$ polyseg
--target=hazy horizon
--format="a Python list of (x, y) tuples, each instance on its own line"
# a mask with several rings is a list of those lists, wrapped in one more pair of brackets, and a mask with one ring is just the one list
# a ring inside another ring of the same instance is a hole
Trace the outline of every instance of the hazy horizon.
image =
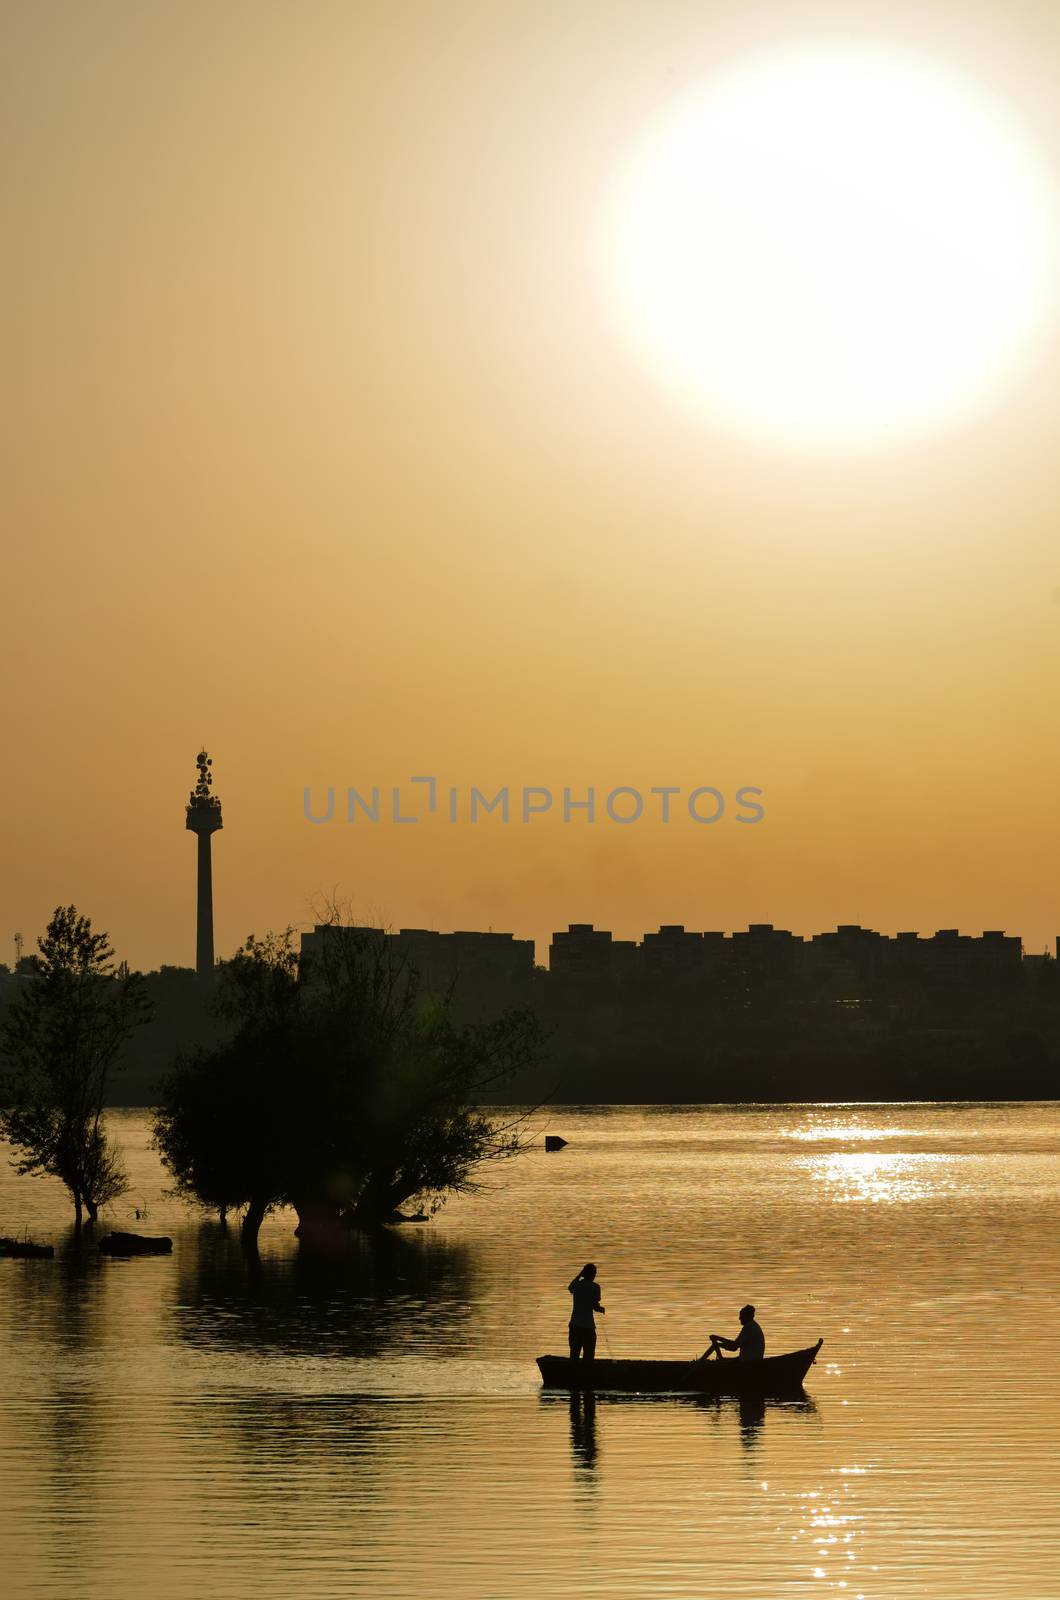
[[(974, 414), (904, 441), (846, 453), (801, 453), (739, 436), (682, 408), (637, 360), (610, 318), (599, 260), (600, 219), (609, 187), (646, 126), (691, 85), (764, 45), (836, 36), (900, 45), (965, 76), (1019, 125), (1054, 178), (1060, 172), (1059, 17), (1023, 0), (1003, 15), (983, 5), (808, 4), (559, 6), (273, 4), (150, 8), (103, 0), (95, 5), (6, 6), (3, 168), (9, 223), (5, 276), (8, 490), (3, 701), (11, 774), (4, 790), (0, 959), (11, 963), (16, 929), (30, 952), (54, 905), (74, 901), (139, 968), (194, 960), (195, 850), (182, 815), (201, 742), (212, 752), (225, 823), (213, 846), (217, 954), (229, 954), (248, 933), (311, 920), (312, 898), (337, 892), (361, 916), (403, 926), (498, 929), (535, 939), (542, 960), (552, 930), (588, 920), (628, 939), (666, 922), (725, 931), (764, 921), (805, 934), (855, 922), (881, 931), (1000, 928), (1050, 950), (1056, 934), (1060, 567), (1056, 551), (1060, 350), (1050, 322), (1025, 374)], [(303, 789), (404, 785), (418, 773), (469, 788), (760, 787), (767, 815), (758, 827), (595, 823), (313, 826), (302, 817)]]

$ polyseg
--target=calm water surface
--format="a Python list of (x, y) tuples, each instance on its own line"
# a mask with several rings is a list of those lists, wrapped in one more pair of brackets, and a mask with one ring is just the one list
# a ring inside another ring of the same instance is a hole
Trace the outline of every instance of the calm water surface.
[[(247, 1271), (234, 1239), (168, 1200), (143, 1113), (116, 1113), (111, 1122), (129, 1157), (134, 1190), (111, 1211), (110, 1224), (172, 1234), (173, 1256), (121, 1262), (76, 1254), (47, 1263), (0, 1261), (0, 1589), (8, 1599), (163, 1600), (174, 1597), (666, 1597), (844, 1596), (1055, 1600), (1059, 1596), (1060, 1106), (572, 1109), (549, 1117), (571, 1146), (555, 1156), (538, 1151), (490, 1172), (486, 1194), (454, 1199), (430, 1225), (392, 1230), (340, 1262), (302, 1262), (286, 1212), (265, 1225), (260, 1269)], [(711, 1328), (735, 1333), (737, 1307), (753, 1299), (772, 1354), (826, 1339), (803, 1401), (752, 1406), (666, 1397), (600, 1397), (594, 1407), (541, 1391), (533, 1357), (564, 1348), (568, 1281), (587, 1258), (598, 1261), (613, 1354), (698, 1354)], [(0, 1170), (0, 1230), (68, 1244), (64, 1191), (46, 1180), (19, 1179)]]

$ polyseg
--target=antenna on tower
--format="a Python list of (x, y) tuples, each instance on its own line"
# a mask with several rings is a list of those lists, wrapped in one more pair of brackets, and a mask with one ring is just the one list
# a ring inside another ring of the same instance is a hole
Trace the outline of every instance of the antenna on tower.
[(23, 937), (20, 931), (14, 934), (15, 956), (16, 954), (15, 971), (17, 972), (20, 963), (22, 959), (23, 943)]

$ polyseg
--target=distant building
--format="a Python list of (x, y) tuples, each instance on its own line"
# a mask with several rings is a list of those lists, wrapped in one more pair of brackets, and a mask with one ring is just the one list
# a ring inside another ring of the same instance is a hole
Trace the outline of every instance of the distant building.
[(466, 992), (478, 999), (506, 1004), (525, 997), (529, 990), (534, 966), (534, 945), (532, 940), (516, 940), (511, 933), (464, 931), (445, 933), (425, 929), (403, 928), (396, 933), (376, 928), (345, 928), (319, 924), (301, 937), (301, 955), (310, 960), (323, 955), (328, 939), (353, 935), (390, 953), (397, 967), (406, 967), (416, 972), (424, 989), (443, 993), (453, 985), (458, 998)]
[(807, 974), (858, 985), (885, 980), (952, 980), (1018, 971), (1023, 958), (1021, 940), (997, 930), (988, 930), (979, 937), (962, 935), (955, 929), (939, 930), (929, 938), (912, 931), (899, 931), (893, 938), (855, 925), (839, 925), (834, 933), (815, 934), (808, 944)]
[(645, 978), (667, 981), (701, 980), (705, 973), (705, 947), (702, 933), (685, 930), (684, 925), (661, 925), (656, 933), (644, 933), (641, 948), (640, 971)]
[(617, 975), (616, 963), (631, 966), (636, 945), (617, 945), (610, 931), (595, 929), (592, 924), (570, 924), (565, 932), (553, 933), (549, 951), (549, 972), (559, 982), (608, 980)]
[(1011, 970), (1017, 969), (1025, 958), (1022, 941), (1018, 936), (1009, 936), (1002, 930), (984, 931), (978, 943), (980, 959), (986, 964), (996, 969)]
[(837, 925), (834, 932), (816, 934), (807, 942), (805, 971), (808, 982), (823, 986), (825, 993), (848, 1000), (856, 1000), (887, 971), (892, 949), (891, 942), (878, 932), (855, 925)]
[[(893, 983), (975, 981), (1017, 972), (1030, 963), (1018, 938), (992, 929), (975, 938), (946, 928), (926, 938), (905, 930), (892, 937), (851, 923), (806, 938), (764, 922), (727, 935), (717, 930), (702, 932), (667, 923), (635, 940), (623, 940), (591, 923), (573, 923), (552, 935), (549, 947), (549, 983), (569, 990), (631, 984), (650, 988), (709, 988), (725, 981), (752, 989), (761, 984), (806, 985), (809, 991), (854, 1003), (872, 989)], [(446, 933), (422, 928), (337, 930), (324, 924), (301, 936), (303, 956), (318, 954), (338, 930), (378, 944), (417, 972), (426, 988), (441, 992), (456, 984), (458, 995), (506, 1004), (529, 994), (534, 968), (534, 943), (507, 933), (462, 930)]]
[(937, 930), (932, 937), (919, 940), (917, 947), (926, 972), (939, 978), (954, 979), (992, 971), (1018, 970), (1023, 958), (1022, 943), (1019, 938), (1007, 936), (1002, 931), (992, 930), (977, 938), (961, 934), (955, 929)]
[(731, 939), (732, 959), (736, 966), (746, 977), (759, 981), (790, 980), (800, 975), (803, 969), (804, 943), (802, 938), (770, 924), (750, 924), (746, 932), (734, 932)]
[(1020, 938), (990, 929), (977, 938), (955, 930), (940, 930), (930, 937), (903, 931), (892, 937), (851, 923), (805, 938), (769, 924), (753, 924), (728, 936), (719, 931), (697, 932), (675, 923), (644, 934), (640, 943), (614, 940), (612, 932), (581, 922), (551, 936), (549, 973), (564, 984), (633, 979), (648, 983), (714, 981), (727, 971), (746, 983), (803, 981), (854, 1000), (870, 985), (893, 980), (956, 980), (1017, 972), (1025, 961)]
[(511, 932), (456, 931), (449, 933), (404, 928), (387, 937), (395, 953), (417, 971), (426, 986), (436, 990), (447, 988), (453, 982), (485, 986), (497, 992), (521, 990), (529, 981), (534, 967), (534, 945), (532, 940), (516, 940)]

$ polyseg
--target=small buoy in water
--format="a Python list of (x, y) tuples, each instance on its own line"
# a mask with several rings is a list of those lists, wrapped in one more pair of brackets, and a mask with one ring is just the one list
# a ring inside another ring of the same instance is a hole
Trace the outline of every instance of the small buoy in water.
[(568, 1141), (557, 1135), (545, 1135), (545, 1151), (557, 1151), (567, 1146)]

